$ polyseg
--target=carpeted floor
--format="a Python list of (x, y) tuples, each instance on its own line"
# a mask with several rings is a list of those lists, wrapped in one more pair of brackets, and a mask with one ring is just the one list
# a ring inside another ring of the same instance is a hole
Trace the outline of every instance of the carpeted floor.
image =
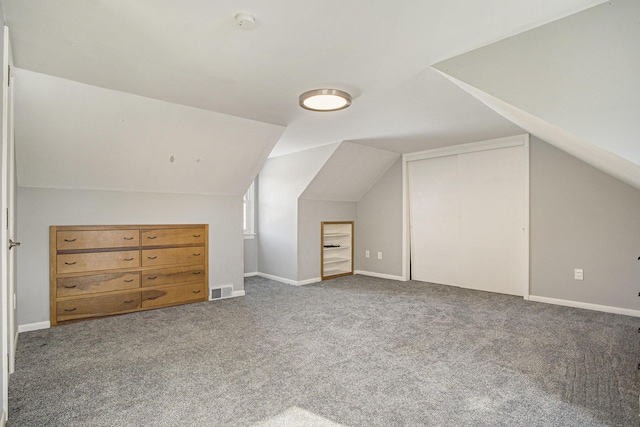
[(8, 426), (299, 426), (637, 426), (640, 381), (636, 367), (640, 358), (638, 330), (640, 319), (524, 301), (520, 298), (416, 282), (405, 283), (360, 276), (353, 276), (297, 288), (260, 278), (246, 279), (246, 297), (137, 313), (20, 334), (15, 373), (10, 377)]

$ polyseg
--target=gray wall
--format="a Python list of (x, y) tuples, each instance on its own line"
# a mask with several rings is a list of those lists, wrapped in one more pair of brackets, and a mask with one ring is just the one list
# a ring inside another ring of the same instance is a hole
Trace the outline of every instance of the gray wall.
[(251, 239), (246, 237), (244, 240), (244, 273), (254, 273), (258, 272), (257, 255), (258, 246), (258, 242), (257, 237)]
[[(364, 271), (387, 275), (402, 276), (402, 192), (402, 161), (400, 157), (361, 199), (357, 205), (356, 236), (356, 269)], [(377, 260), (377, 251), (383, 251), (383, 260)], [(365, 258), (365, 250), (370, 250), (371, 258)]]
[(18, 258), (18, 321), (19, 325), (49, 321), (49, 225), (189, 223), (209, 223), (209, 286), (214, 287), (232, 283), (234, 291), (243, 290), (243, 253), (242, 196), (211, 196), (176, 194), (75, 190), (61, 190), (18, 187), (18, 207), (20, 214), (18, 230), (22, 244)]
[[(298, 204), (298, 281), (320, 278), (320, 235), (321, 227), (320, 223), (324, 221), (356, 221), (357, 215), (357, 204), (354, 202), (340, 202), (299, 199)], [(357, 244), (355, 250), (354, 257), (357, 252)]]
[(297, 282), (298, 239), (297, 235), (298, 207), (298, 198), (338, 146), (338, 144), (331, 144), (320, 147), (270, 159), (265, 164), (259, 174), (259, 214), (258, 227), (260, 234), (258, 241), (258, 267), (262, 273)]
[[(640, 299), (637, 295), (640, 285), (640, 191), (612, 177), (536, 138), (531, 137), (530, 201), (531, 295), (632, 309), (640, 309)], [(573, 280), (574, 268), (584, 268), (584, 281)]]

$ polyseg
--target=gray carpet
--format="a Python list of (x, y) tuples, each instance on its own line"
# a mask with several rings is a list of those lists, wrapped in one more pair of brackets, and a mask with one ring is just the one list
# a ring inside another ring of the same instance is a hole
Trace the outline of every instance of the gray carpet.
[(524, 301), (520, 298), (416, 282), (404, 283), (356, 275), (298, 288), (259, 278), (246, 279), (246, 297), (131, 314), (20, 334), (15, 372), (10, 378), (8, 426), (296, 426), (300, 425), (365, 426), (637, 426), (640, 382), (636, 367), (640, 357), (638, 332), (640, 319)]

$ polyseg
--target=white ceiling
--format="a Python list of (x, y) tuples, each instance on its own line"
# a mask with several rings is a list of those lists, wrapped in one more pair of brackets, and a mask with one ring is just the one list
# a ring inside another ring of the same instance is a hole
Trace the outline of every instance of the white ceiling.
[[(271, 155), (279, 155), (345, 140), (397, 152), (407, 152), (521, 133), (520, 129), (431, 69), (432, 64), (599, 4), (603, 0), (392, 0), (336, 0), (314, 1), (284, 0), (247, 0), (241, 3), (230, 0), (92, 0), (0, 0), (11, 37), (15, 66), (92, 85), (287, 127)], [(332, 87), (349, 91), (355, 98), (351, 108), (333, 113), (312, 113), (297, 106), (298, 95), (308, 89)], [(234, 16), (239, 10), (254, 14), (258, 24), (252, 31), (235, 27)]]
[(283, 131), (283, 127), (97, 87), (22, 69), (15, 69), (15, 110), (17, 182), (21, 187), (131, 191), (223, 195), (243, 195), (264, 163)]
[(529, 132), (631, 185), (640, 188), (640, 81), (640, 0), (613, 0), (557, 21), (553, 22), (450, 59), (433, 66), (496, 111)]
[(342, 201), (359, 201), (370, 188), (401, 155), (387, 151), (348, 142), (343, 142), (336, 150), (314, 177), (301, 195), (302, 199)]

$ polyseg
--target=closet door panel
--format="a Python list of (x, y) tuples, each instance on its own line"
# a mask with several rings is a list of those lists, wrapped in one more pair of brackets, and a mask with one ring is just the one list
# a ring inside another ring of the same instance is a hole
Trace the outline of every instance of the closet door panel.
[(467, 153), (458, 155), (458, 180), (460, 213), (459, 232), (459, 283), (461, 287), (522, 296), (526, 290), (523, 280), (526, 276), (524, 271), (526, 259), (525, 246), (525, 193), (524, 146), (511, 147)]
[(409, 162), (408, 166), (411, 236), (411, 276), (414, 280), (458, 286), (458, 253), (459, 229), (458, 222), (459, 212), (458, 189), (458, 169), (456, 156), (446, 156)]

